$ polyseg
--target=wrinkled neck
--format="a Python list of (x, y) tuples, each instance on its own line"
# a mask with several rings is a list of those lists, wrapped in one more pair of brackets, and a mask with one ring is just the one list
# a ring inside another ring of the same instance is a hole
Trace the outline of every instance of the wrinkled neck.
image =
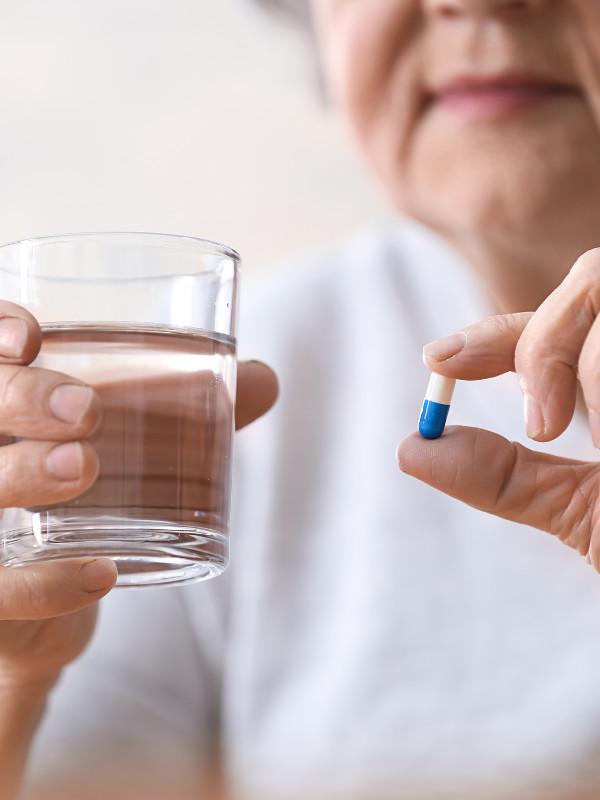
[(496, 240), (476, 235), (457, 237), (447, 236), (451, 244), (471, 265), (484, 291), (496, 313), (501, 314), (535, 310), (562, 281), (577, 258), (586, 248), (575, 243), (558, 244), (549, 237), (549, 241), (534, 243), (530, 246), (505, 240)]

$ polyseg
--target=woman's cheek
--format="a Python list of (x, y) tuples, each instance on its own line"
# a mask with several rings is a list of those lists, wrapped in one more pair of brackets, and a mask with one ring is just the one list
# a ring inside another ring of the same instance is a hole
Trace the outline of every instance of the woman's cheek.
[(569, 6), (569, 14), (564, 27), (568, 48), (571, 54), (575, 71), (578, 75), (585, 92), (587, 101), (598, 126), (600, 129), (600, 2), (590, 2), (590, 0), (573, 0)]
[(353, 128), (359, 132), (370, 126), (379, 106), (386, 103), (390, 92), (390, 86), (412, 40), (418, 35), (419, 3), (415, 0), (377, 0), (377, 4), (360, 0), (342, 0), (323, 26), (321, 33), (323, 57), (331, 93), (336, 104), (349, 119)]

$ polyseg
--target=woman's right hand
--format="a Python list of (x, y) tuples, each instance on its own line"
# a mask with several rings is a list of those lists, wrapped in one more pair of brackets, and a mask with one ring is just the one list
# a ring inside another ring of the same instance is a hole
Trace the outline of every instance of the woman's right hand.
[[(118, 571), (112, 561), (105, 558), (84, 558), (42, 563), (20, 568), (0, 567), (0, 800), (12, 799), (16, 795), (33, 734), (43, 711), (46, 695), (65, 665), (82, 653), (94, 629), (98, 601), (114, 586)], [(0, 300), (0, 445), (0, 491), (0, 515), (3, 508), (51, 505), (75, 498), (94, 484), (100, 468), (97, 453), (88, 439), (95, 431), (102, 417), (100, 398), (92, 388), (67, 375), (29, 366), (38, 354), (42, 340), (41, 329), (33, 316), (21, 307)], [(238, 364), (236, 428), (241, 428), (268, 412), (278, 394), (277, 378), (271, 369), (259, 361)]]
[[(92, 445), (85, 439), (96, 430), (101, 418), (101, 404), (92, 388), (69, 376), (28, 366), (37, 356), (41, 343), (41, 330), (35, 318), (21, 307), (0, 300), (0, 434), (20, 441), (0, 447), (0, 508), (41, 506), (74, 498), (93, 484), (98, 472), (98, 458)], [(111, 589), (116, 579), (116, 567), (110, 560), (85, 558), (43, 563), (17, 569), (0, 567), (0, 691), (19, 691), (40, 685), (51, 685), (63, 667), (83, 650), (94, 629), (97, 601)]]
[[(52, 505), (74, 498), (92, 486), (98, 474), (99, 466), (97, 454), (91, 443), (85, 440), (98, 428), (102, 413), (100, 399), (92, 388), (67, 375), (28, 366), (37, 357), (41, 344), (41, 330), (35, 318), (24, 308), (0, 300), (0, 438), (18, 438), (18, 442), (0, 446), (0, 508)], [(108, 559), (85, 558), (43, 563), (17, 569), (0, 567), (0, 695), (51, 685), (64, 666), (81, 653), (91, 636), (95, 622), (97, 601), (113, 587), (117, 574), (115, 565)], [(274, 403), (278, 394), (277, 378), (270, 368), (261, 362), (245, 362), (238, 365), (236, 409), (236, 429), (241, 428), (263, 415)]]
[[(449, 378), (478, 381), (514, 370), (519, 376), (525, 400), (525, 420), (528, 436), (539, 443), (552, 441), (565, 431), (573, 416), (579, 392), (587, 413), (591, 437), (596, 447), (600, 448), (600, 247), (582, 255), (564, 279), (535, 312), (491, 317), (464, 328), (460, 333), (428, 345), (424, 351), (425, 362), (430, 369)], [(586, 557), (600, 573), (600, 465), (599, 461), (577, 461), (529, 449), (484, 429), (453, 426), (438, 441), (423, 440), (418, 434), (406, 438), (397, 451), (401, 470), (456, 498), (488, 513), (551, 533)]]

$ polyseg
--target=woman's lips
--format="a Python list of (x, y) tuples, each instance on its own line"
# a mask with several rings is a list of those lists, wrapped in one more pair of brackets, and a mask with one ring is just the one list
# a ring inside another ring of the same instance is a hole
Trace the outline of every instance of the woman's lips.
[(469, 119), (497, 119), (559, 97), (579, 95), (578, 89), (571, 85), (538, 77), (509, 74), (497, 76), (461, 76), (431, 91), (432, 102), (443, 107), (449, 111)]

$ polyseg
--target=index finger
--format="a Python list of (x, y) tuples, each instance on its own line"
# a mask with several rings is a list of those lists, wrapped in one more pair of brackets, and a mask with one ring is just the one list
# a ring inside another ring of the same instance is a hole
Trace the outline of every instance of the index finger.
[(533, 316), (532, 312), (524, 312), (489, 317), (466, 327), (458, 333), (430, 343), (423, 348), (423, 359), (426, 366), (432, 371), (450, 378), (465, 380), (479, 380), (494, 377), (515, 370), (515, 352), (520, 338)]
[[(443, 339), (424, 348), (425, 363), (434, 371), (452, 378), (475, 379), (491, 377), (513, 369), (519, 374), (525, 399), (528, 436), (539, 441), (551, 441), (566, 429), (574, 413), (580, 360), (589, 335), (600, 312), (600, 249), (594, 249), (580, 257), (561, 284), (547, 298), (534, 314), (517, 314), (489, 318), (462, 331), (463, 346), (454, 354)], [(458, 336), (448, 338), (455, 348), (460, 344)], [(591, 360), (596, 361), (596, 353), (593, 349)]]
[(8, 301), (0, 300), (0, 364), (9, 363), (26, 365), (32, 362), (38, 355), (42, 342), (42, 333), (38, 322), (32, 314), (21, 306)]

